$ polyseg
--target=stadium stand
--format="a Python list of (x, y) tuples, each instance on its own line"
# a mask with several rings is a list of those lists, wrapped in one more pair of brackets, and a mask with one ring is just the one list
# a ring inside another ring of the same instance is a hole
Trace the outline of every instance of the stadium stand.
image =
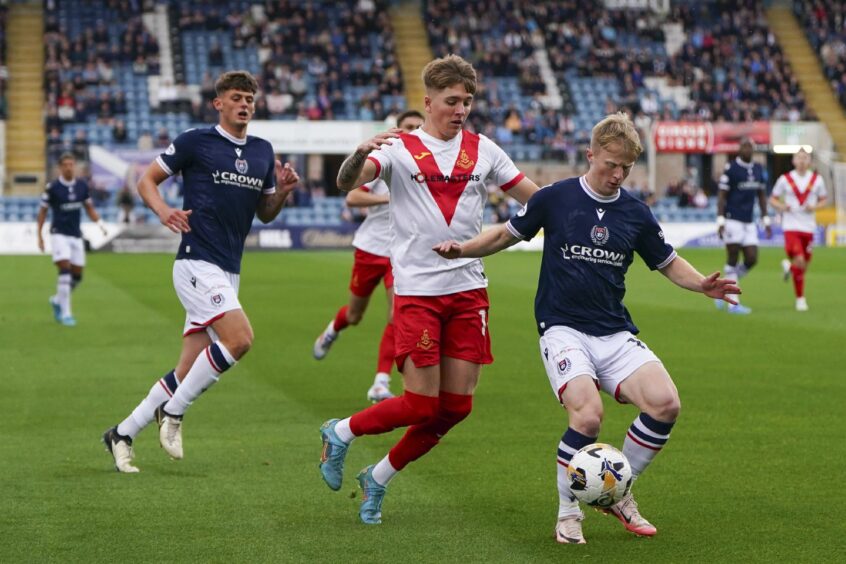
[(5, 5), (0, 5), (0, 119), (5, 119), (7, 115), (6, 86), (6, 81), (8, 77), (6, 66), (6, 28), (8, 9)]
[[(46, 3), (45, 68), (47, 151), (51, 162), (68, 149), (84, 159), (91, 144), (113, 147), (151, 148), (164, 146), (184, 129), (217, 120), (208, 100), (213, 96), (213, 79), (224, 69), (245, 68), (258, 76), (264, 94), (257, 103), (258, 120), (383, 119), (407, 107), (386, 0), (296, 1), (264, 2), (243, 0), (150, 2), (68, 0)], [(551, 159), (577, 164), (581, 162), (591, 126), (605, 114), (623, 107), (644, 130), (653, 119), (713, 120), (796, 119), (814, 118), (763, 16), (762, 1), (674, 1), (672, 12), (661, 17), (648, 10), (609, 10), (601, 3), (542, 0), (530, 3), (457, 0), (423, 0), (421, 13), (435, 57), (454, 51), (473, 61), (482, 81), (470, 125), (499, 142), (516, 161)], [(833, 64), (831, 75), (843, 77), (843, 43), (834, 21), (842, 21), (843, 6), (833, 1), (795, 1), (794, 9)], [(296, 226), (341, 221), (342, 202), (314, 198), (313, 203), (284, 210), (283, 221)], [(664, 220), (695, 220), (713, 212), (712, 202), (704, 208), (680, 207), (672, 200), (655, 208)], [(29, 216), (32, 201), (7, 202), (1, 217)], [(491, 220), (504, 213), (495, 197), (486, 215)]]
[(794, 0), (793, 5), (793, 12), (797, 19), (802, 23), (808, 40), (820, 59), (825, 74), (841, 105), (846, 109), (846, 24), (846, 6), (842, 1), (834, 0)]

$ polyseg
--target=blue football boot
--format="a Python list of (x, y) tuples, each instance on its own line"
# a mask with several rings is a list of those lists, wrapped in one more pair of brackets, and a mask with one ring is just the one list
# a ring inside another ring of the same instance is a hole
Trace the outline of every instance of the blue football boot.
[(344, 462), (349, 445), (341, 440), (334, 431), (334, 429), (340, 419), (330, 419), (323, 424), (320, 429), (323, 445), (320, 464), (319, 465), (322, 476), (327, 485), (333, 490), (338, 491), (342, 486)]
[(362, 470), (357, 477), (363, 495), (359, 513), (362, 522), (366, 524), (381, 524), (381, 507), (386, 491), (386, 487), (377, 483), (373, 477), (373, 470), (375, 465), (371, 465)]

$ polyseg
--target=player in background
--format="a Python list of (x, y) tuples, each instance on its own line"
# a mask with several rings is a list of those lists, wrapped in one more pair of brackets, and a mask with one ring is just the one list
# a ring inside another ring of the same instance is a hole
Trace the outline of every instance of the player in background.
[[(739, 281), (756, 265), (758, 254), (758, 233), (756, 224), (753, 220), (755, 199), (758, 201), (767, 238), (771, 237), (771, 220), (767, 214), (766, 173), (761, 165), (752, 161), (754, 147), (751, 139), (747, 137), (741, 140), (739, 152), (735, 160), (727, 163), (719, 180), (717, 228), (720, 239), (724, 240), (727, 253), (726, 264), (724, 268), (726, 277)], [(752, 309), (740, 304), (739, 296), (733, 296), (732, 300), (738, 303), (728, 306), (728, 312), (735, 314), (750, 314)], [(719, 310), (726, 305), (724, 300), (716, 300), (715, 304)], [(741, 250), (743, 255), (743, 264), (737, 264)]]
[[(390, 198), (387, 184), (382, 179), (376, 179), (371, 182), (354, 189), (346, 195), (347, 207), (367, 207), (367, 216), (356, 232), (353, 243), (355, 249), (353, 270), (349, 287), (350, 295), (348, 304), (340, 308), (333, 319), (317, 339), (313, 348), (313, 355), (318, 360), (323, 359), (342, 330), (351, 325), (357, 325), (362, 319), (374, 290), (383, 280), (388, 300), (388, 317), (379, 346), (376, 377), (366, 396), (369, 401), (375, 402), (394, 397), (390, 390), (390, 375), (394, 359), (393, 292), (393, 275), (390, 261), (391, 223), (389, 203)], [(397, 128), (409, 133), (421, 126), (424, 120), (423, 115), (413, 109), (398, 115)]]
[(396, 128), (362, 143), (341, 167), (338, 176), (338, 188), (347, 191), (380, 177), (389, 185), (393, 237), (390, 251), (395, 281), (394, 313), (396, 362), (403, 375), (404, 394), (383, 401), (349, 417), (326, 421), (321, 428), (323, 447), (320, 468), (324, 480), (333, 491), (341, 488), (344, 461), (349, 445), (356, 437), (386, 433), (401, 426), (409, 429), (384, 458), (361, 471), (357, 478), (364, 494), (359, 514), (365, 524), (381, 523), (381, 506), (389, 481), (408, 464), (426, 454), (456, 425), (469, 415), (482, 364), (491, 364), (487, 282), (480, 259), (446, 261), (431, 251), (431, 246), (448, 237), (465, 241), (481, 232), (488, 180), (523, 204), (538, 188), (517, 169), (509, 157), (487, 137), (463, 130), (476, 90), (476, 72), (463, 58), (453, 55), (431, 61), (423, 70), (425, 118), (422, 127), (408, 134)]
[(812, 256), (812, 248), (816, 223), (815, 212), (827, 204), (827, 195), (824, 181), (818, 173), (810, 170), (811, 155), (802, 148), (793, 157), (794, 170), (780, 176), (776, 182), (769, 201), (773, 208), (782, 214), (782, 226), (784, 233), (785, 251), (789, 258), (782, 261), (785, 281), (792, 276), (796, 299), (795, 305), (796, 311), (808, 311), (808, 306), (804, 292), (805, 273)]
[[(544, 231), (544, 245), (535, 308), (541, 355), (554, 395), (567, 411), (569, 424), (557, 448), (559, 507), (555, 538), (561, 544), (585, 544), (581, 524), (584, 516), (571, 492), (566, 469), (574, 453), (597, 440), (603, 415), (600, 388), (621, 403), (632, 403), (641, 410), (626, 433), (622, 450), (630, 462), (634, 478), (641, 474), (667, 442), (680, 410), (680, 399), (673, 381), (657, 356), (636, 335), (638, 331), (623, 303), (626, 273), (637, 252), (651, 270), (658, 270), (680, 287), (718, 299), (733, 300), (730, 296), (739, 291), (733, 281), (720, 279), (718, 271), (705, 278), (664, 241), (663, 233), (648, 206), (620, 188), (643, 149), (635, 127), (622, 112), (607, 117), (594, 127), (588, 152), (589, 170), (584, 176), (561, 181), (540, 190), (516, 216), (467, 242), (445, 241), (432, 248), (443, 257), (458, 260), (487, 256)], [(617, 517), (629, 531), (642, 536), (652, 536), (658, 531), (640, 513), (631, 493), (605, 511)]]
[(89, 187), (85, 181), (75, 177), (76, 164), (75, 157), (69, 153), (64, 153), (59, 160), (60, 176), (47, 185), (45, 192), (41, 195), (41, 203), (37, 218), (38, 249), (43, 253), (45, 248), (42, 232), (49, 208), (52, 214), (50, 231), (53, 262), (58, 269), (57, 293), (49, 298), (55, 320), (65, 326), (76, 326), (76, 321), (72, 313), (71, 300), (71, 292), (81, 283), (85, 261), (85, 252), (80, 225), (80, 210), (84, 207), (89, 218), (97, 224), (105, 237), (107, 231), (89, 195)]
[[(274, 220), (299, 178), (288, 162), (284, 167), (276, 160), (270, 142), (247, 134), (247, 127), (254, 113), (257, 82), (246, 70), (222, 73), (215, 84), (216, 96), (212, 102), (220, 117), (217, 126), (189, 130), (181, 134), (147, 169), (138, 184), (138, 192), (164, 225), (182, 237), (173, 268), (173, 283), (178, 297), (186, 311), (181, 354), (175, 368), (154, 383), (148, 394), (127, 418), (104, 434), (103, 441), (113, 456), (116, 469), (121, 472), (136, 472), (131, 445), (137, 434), (155, 418), (159, 424), (161, 446), (174, 460), (183, 458), (181, 423), (185, 411), (201, 394), (218, 381), (219, 377), (247, 353), (253, 343), (253, 331), (238, 299), (241, 262), (245, 241), (255, 216), (265, 223)], [(158, 185), (180, 171), (184, 177), (183, 209), (170, 208), (159, 194)]]

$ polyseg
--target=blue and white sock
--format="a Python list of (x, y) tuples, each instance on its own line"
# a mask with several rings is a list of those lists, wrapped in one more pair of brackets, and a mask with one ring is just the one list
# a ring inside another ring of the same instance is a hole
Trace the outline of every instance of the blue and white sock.
[(557, 481), (559, 496), (559, 506), (558, 519), (581, 515), (577, 500), (570, 490), (567, 470), (570, 462), (575, 453), (583, 447), (596, 442), (597, 437), (589, 437), (578, 432), (569, 427), (562, 437), (558, 447), (557, 456)]
[(61, 270), (59, 274), (57, 284), (56, 301), (60, 307), (62, 317), (68, 317), (72, 316), (70, 295), (71, 291), (72, 277), (69, 270)]
[(148, 394), (126, 419), (118, 425), (117, 431), (119, 435), (127, 436), (133, 439), (141, 430), (152, 422), (155, 416), (155, 411), (157, 407), (171, 398), (177, 389), (179, 384), (174, 371), (172, 370), (153, 385)]
[[(724, 277), (727, 279), (734, 280), (738, 282), (742, 276), (739, 266), (734, 266), (726, 264), (724, 268)], [(740, 296), (737, 294), (727, 294), (726, 297), (735, 300), (739, 305), (740, 301)]]
[(671, 430), (675, 422), (662, 422), (654, 419), (645, 413), (641, 413), (634, 421), (628, 430), (624, 443), (623, 453), (628, 459), (632, 469), (633, 477), (638, 477), (645, 469), (666, 444), (670, 437)]
[(235, 365), (236, 361), (221, 342), (216, 341), (204, 349), (198, 356), (188, 373), (182, 381), (173, 396), (164, 407), (165, 412), (174, 415), (181, 416), (193, 402), (197, 398), (210, 387), (218, 381), (219, 375)]

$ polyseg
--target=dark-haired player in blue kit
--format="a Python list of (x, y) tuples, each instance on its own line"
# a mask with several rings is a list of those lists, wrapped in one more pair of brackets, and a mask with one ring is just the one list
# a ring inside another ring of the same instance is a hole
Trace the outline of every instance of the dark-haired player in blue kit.
[[(757, 264), (758, 246), (758, 229), (753, 219), (755, 201), (758, 201), (767, 239), (771, 236), (770, 218), (767, 214), (766, 173), (761, 164), (752, 162), (754, 146), (751, 138), (745, 137), (741, 140), (737, 158), (727, 163), (719, 180), (718, 211), (717, 223), (718, 235), (725, 242), (727, 258), (724, 270), (727, 277), (740, 280)], [(750, 314), (752, 309), (740, 304), (737, 296), (732, 298), (739, 303), (728, 306), (728, 312), (735, 314)], [(715, 300), (718, 310), (725, 306), (724, 300)], [(741, 251), (743, 255), (743, 263), (738, 266), (738, 259)]]
[[(485, 257), (544, 230), (544, 246), (535, 309), (542, 359), (555, 396), (568, 412), (569, 426), (561, 439), (557, 450), (559, 509), (554, 539), (563, 544), (584, 544), (581, 523), (583, 515), (571, 491), (566, 469), (574, 453), (597, 440), (604, 408), (598, 392), (600, 388), (621, 403), (633, 403), (641, 411), (628, 430), (622, 447), (636, 479), (667, 442), (680, 408), (678, 392), (662, 362), (636, 335), (638, 331), (623, 303), (626, 273), (636, 251), (651, 269), (656, 269), (680, 287), (730, 301), (726, 294), (739, 292), (733, 281), (720, 279), (718, 271), (705, 278), (664, 241), (662, 230), (647, 206), (622, 189), (622, 184), (642, 150), (638, 135), (631, 121), (623, 113), (608, 116), (594, 127), (587, 157), (591, 166), (585, 176), (557, 182), (538, 191), (516, 217), (466, 242), (444, 241), (432, 249), (445, 258)], [(642, 536), (653, 536), (658, 530), (641, 516), (630, 492), (618, 503), (604, 511), (617, 517), (629, 531)]]
[[(268, 141), (245, 134), (254, 112), (257, 83), (245, 70), (221, 74), (215, 85), (216, 93), (213, 103), (220, 115), (218, 126), (185, 131), (150, 165), (138, 185), (139, 193), (163, 224), (182, 237), (173, 270), (173, 281), (176, 292), (187, 313), (183, 333), (182, 351), (176, 367), (153, 385), (146, 397), (124, 421), (104, 434), (103, 441), (113, 456), (116, 469), (122, 472), (138, 472), (133, 463), (132, 439), (155, 418), (159, 424), (161, 446), (174, 460), (183, 458), (181, 425), (184, 412), (198, 396), (219, 380), (219, 375), (234, 365), (251, 347), (254, 332), (238, 300), (241, 261), (245, 242), (255, 216), (266, 223), (274, 219), (300, 178), (289, 164), (281, 165)], [(184, 180), (184, 201), (182, 210), (169, 207), (159, 194), (158, 185), (170, 176), (180, 172)]]
[(42, 232), (49, 208), (52, 214), (50, 231), (53, 261), (58, 269), (57, 292), (49, 300), (56, 321), (66, 326), (76, 326), (76, 319), (72, 316), (71, 293), (81, 282), (85, 263), (85, 252), (80, 225), (80, 212), (83, 207), (90, 219), (97, 223), (105, 236), (106, 229), (91, 200), (87, 183), (75, 176), (75, 157), (68, 152), (60, 156), (59, 163), (60, 176), (48, 185), (41, 197), (41, 204), (37, 218), (38, 247), (43, 252), (45, 248)]

